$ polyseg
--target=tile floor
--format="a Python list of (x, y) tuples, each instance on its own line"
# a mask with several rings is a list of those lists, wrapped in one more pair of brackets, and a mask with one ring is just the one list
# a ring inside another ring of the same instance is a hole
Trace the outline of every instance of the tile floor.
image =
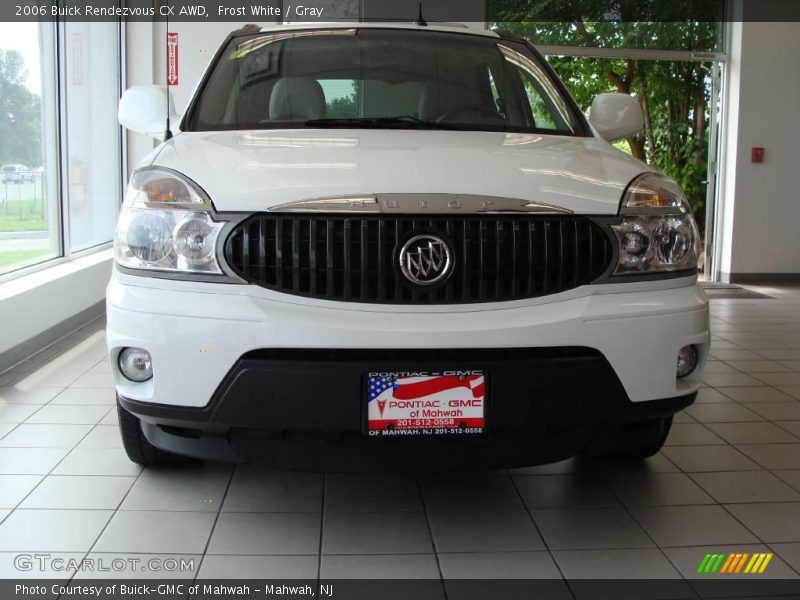
[[(25, 575), (14, 569), (12, 557), (23, 551), (51, 552), (60, 557), (171, 557), (195, 559), (192, 577), (414, 577), (421, 578), (496, 577), (585, 578), (600, 577), (673, 579), (687, 587), (674, 597), (695, 596), (694, 570), (706, 551), (773, 551), (770, 576), (796, 578), (800, 572), (800, 288), (757, 288), (777, 297), (772, 300), (713, 300), (712, 354), (697, 403), (678, 416), (665, 449), (656, 457), (640, 463), (581, 462), (573, 460), (547, 466), (465, 475), (434, 476), (317, 474), (277, 472), (254, 466), (207, 465), (177, 470), (143, 470), (128, 461), (120, 446), (101, 320), (97, 320), (0, 377), (0, 579)], [(571, 586), (565, 597), (581, 597), (580, 587)]]

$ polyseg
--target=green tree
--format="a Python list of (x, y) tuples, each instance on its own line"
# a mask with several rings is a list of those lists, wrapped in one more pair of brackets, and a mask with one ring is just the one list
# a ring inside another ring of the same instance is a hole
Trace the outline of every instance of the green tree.
[[(582, 109), (588, 109), (594, 96), (605, 91), (632, 94), (638, 98), (645, 117), (645, 130), (625, 140), (631, 154), (661, 170), (677, 181), (685, 191), (698, 219), (702, 222), (705, 216), (708, 135), (709, 75), (710, 64), (690, 61), (662, 61), (589, 57), (550, 57), (549, 61), (564, 81)], [(498, 27), (528, 39), (533, 43), (598, 47), (714, 50), (719, 45), (719, 22), (676, 22), (642, 23), (602, 21), (592, 22), (577, 20), (570, 22), (528, 22), (500, 23)]]
[(359, 116), (358, 98), (361, 85), (360, 81), (354, 80), (351, 83), (351, 91), (349, 94), (332, 98), (327, 104), (326, 117), (331, 118), (353, 118)]
[(23, 58), (18, 51), (0, 49), (0, 164), (13, 163), (20, 163), (32, 168), (42, 165), (41, 123), (41, 98), (27, 89), (24, 83), (27, 76)]
[(358, 116), (358, 111), (355, 94), (345, 97), (333, 98), (328, 104), (326, 115), (327, 118), (352, 118)]

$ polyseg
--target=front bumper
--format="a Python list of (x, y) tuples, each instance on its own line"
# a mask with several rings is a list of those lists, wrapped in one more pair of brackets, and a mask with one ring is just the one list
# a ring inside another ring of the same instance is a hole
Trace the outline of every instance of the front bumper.
[[(107, 290), (107, 341), (118, 394), (139, 402), (190, 408), (205, 407), (234, 365), (246, 353), (264, 349), (477, 349), (578, 347), (595, 349), (607, 360), (631, 403), (688, 395), (696, 391), (709, 342), (708, 301), (693, 279), (650, 283), (585, 286), (572, 291), (525, 302), (433, 307), (397, 307), (309, 301), (246, 285), (230, 285), (154, 279), (115, 273)], [(134, 383), (123, 378), (116, 367), (118, 353), (126, 346), (142, 347), (152, 354), (154, 377), (145, 383)], [(698, 347), (702, 366), (686, 379), (676, 379), (675, 366), (679, 349), (691, 343)]]
[[(313, 469), (351, 467), (388, 468), (435, 456), (437, 465), (504, 466), (559, 460), (591, 448), (624, 429), (626, 438), (653, 439), (647, 423), (673, 414), (694, 401), (709, 341), (707, 298), (692, 279), (588, 286), (565, 293), (523, 302), (463, 306), (399, 307), (320, 302), (286, 296), (253, 286), (152, 279), (115, 273), (107, 294), (107, 342), (121, 406), (140, 417), (145, 435), (155, 446), (184, 455), (235, 460), (267, 456), (275, 466)], [(364, 374), (370, 371), (480, 368), (487, 373), (487, 434), (478, 437), (371, 440), (362, 434)], [(116, 367), (119, 351), (128, 345), (147, 349), (153, 357), (153, 379), (135, 384), (123, 378)], [(677, 350), (688, 344), (696, 345), (702, 363), (688, 378), (676, 379)]]
[[(437, 468), (506, 466), (556, 461), (598, 447), (606, 451), (622, 429), (628, 442), (638, 434), (646, 439), (659, 422), (691, 403), (695, 394), (662, 400), (632, 403), (608, 362), (597, 350), (577, 347), (474, 350), (263, 350), (250, 352), (238, 360), (204, 408), (188, 408), (158, 405), (119, 397), (122, 407), (140, 417), (146, 437), (156, 446), (175, 453), (204, 458), (235, 460), (257, 458), (275, 466), (306, 469), (355, 468), (398, 468), (429, 463)], [(365, 373), (393, 369), (409, 372), (422, 366), (433, 371), (483, 369), (487, 377), (486, 433), (476, 436), (370, 438), (362, 433), (365, 427)]]

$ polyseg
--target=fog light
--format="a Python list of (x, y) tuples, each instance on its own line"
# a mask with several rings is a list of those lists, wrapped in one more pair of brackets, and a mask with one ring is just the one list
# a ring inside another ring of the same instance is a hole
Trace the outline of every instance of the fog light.
[(138, 348), (126, 348), (121, 351), (118, 361), (120, 370), (125, 377), (130, 380), (136, 382), (142, 382), (152, 378), (152, 363), (150, 354), (145, 350)]
[(694, 371), (697, 365), (698, 360), (698, 356), (695, 346), (689, 345), (680, 349), (677, 360), (677, 377), (680, 378), (685, 377)]

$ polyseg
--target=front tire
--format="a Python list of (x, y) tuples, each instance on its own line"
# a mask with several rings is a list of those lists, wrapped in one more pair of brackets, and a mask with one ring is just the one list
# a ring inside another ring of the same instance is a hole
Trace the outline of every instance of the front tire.
[(151, 444), (143, 434), (140, 419), (122, 407), (117, 400), (117, 409), (119, 420), (119, 427), (124, 449), (131, 461), (143, 466), (172, 466), (190, 464), (192, 459), (164, 451)]

